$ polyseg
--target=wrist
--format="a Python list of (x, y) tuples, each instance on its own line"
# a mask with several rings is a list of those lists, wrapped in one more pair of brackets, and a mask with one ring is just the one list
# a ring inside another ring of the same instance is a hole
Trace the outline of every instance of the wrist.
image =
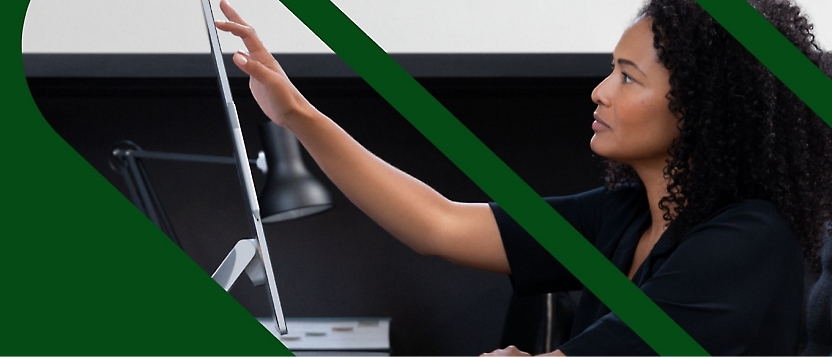
[(302, 97), (296, 101), (291, 110), (285, 112), (283, 118), (281, 125), (293, 133), (297, 133), (297, 131), (302, 130), (304, 126), (307, 126), (316, 119), (315, 118), (322, 115), (318, 110)]

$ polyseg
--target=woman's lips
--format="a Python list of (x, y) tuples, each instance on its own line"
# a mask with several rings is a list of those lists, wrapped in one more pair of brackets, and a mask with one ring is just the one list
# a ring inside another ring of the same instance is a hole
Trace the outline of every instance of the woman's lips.
[(610, 127), (595, 113), (594, 112), (593, 116), (595, 120), (592, 124), (592, 129), (596, 131), (603, 130), (610, 130)]

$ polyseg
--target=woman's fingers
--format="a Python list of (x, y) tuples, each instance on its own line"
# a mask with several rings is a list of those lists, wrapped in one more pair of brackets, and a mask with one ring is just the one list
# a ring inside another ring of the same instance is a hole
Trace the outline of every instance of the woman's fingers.
[(238, 37), (241, 38), (246, 47), (255, 59), (262, 62), (267, 63), (269, 59), (273, 60), (271, 54), (265, 47), (259, 39), (255, 32), (251, 27), (234, 22), (222, 21), (217, 21), (215, 24), (218, 29), (229, 32)]
[(229, 5), (227, 1), (222, 0), (220, 6), (223, 12), (230, 21), (216, 21), (215, 26), (220, 30), (230, 32), (234, 35), (242, 39), (252, 58), (260, 62), (266, 66), (278, 72), (282, 72), (282, 70), (271, 54), (259, 38), (255, 30)]
[(245, 26), (249, 26), (247, 22), (246, 22), (242, 18), (230, 5), (226, 0), (222, 0), (220, 3), (220, 8), (223, 13), (226, 17), (228, 19), (233, 22), (244, 25)]
[(232, 58), (234, 62), (243, 72), (262, 83), (268, 83), (274, 81), (273, 77), (276, 73), (257, 60), (252, 58), (248, 55), (240, 51), (235, 53)]

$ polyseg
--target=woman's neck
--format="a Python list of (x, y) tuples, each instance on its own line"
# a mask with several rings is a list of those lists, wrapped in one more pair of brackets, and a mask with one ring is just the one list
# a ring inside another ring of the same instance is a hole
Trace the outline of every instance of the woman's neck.
[(665, 230), (667, 223), (664, 218), (665, 211), (659, 207), (660, 200), (667, 195), (667, 188), (668, 182), (663, 173), (666, 162), (664, 162), (660, 165), (655, 164), (651, 165), (632, 165), (644, 185), (647, 195), (651, 218), (651, 225), (645, 233), (645, 237), (649, 239), (654, 243), (658, 240)]

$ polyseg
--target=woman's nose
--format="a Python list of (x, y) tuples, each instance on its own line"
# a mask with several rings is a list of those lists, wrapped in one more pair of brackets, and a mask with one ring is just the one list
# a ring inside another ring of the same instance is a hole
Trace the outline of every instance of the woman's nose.
[(608, 76), (597, 85), (594, 89), (591, 94), (591, 98), (593, 102), (599, 105), (607, 106), (609, 103), (609, 99), (606, 92), (606, 88), (610, 77)]

